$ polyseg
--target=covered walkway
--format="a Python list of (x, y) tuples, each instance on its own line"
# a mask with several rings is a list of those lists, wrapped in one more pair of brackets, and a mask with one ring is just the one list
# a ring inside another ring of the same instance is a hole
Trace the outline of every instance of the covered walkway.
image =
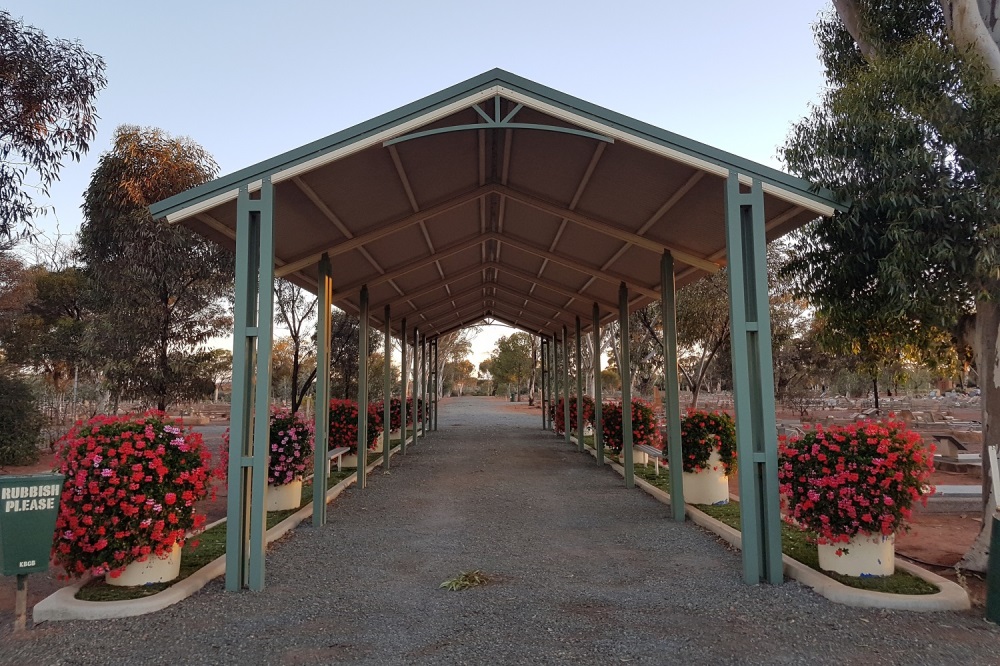
[[(224, 594), (221, 578), (190, 599), (154, 615), (93, 625), (68, 622), (40, 627), (0, 650), (0, 663), (210, 663), (275, 664), (548, 663), (601, 664), (852, 663), (995, 664), (993, 630), (979, 618), (954, 614), (930, 615), (856, 609), (833, 605), (792, 581), (781, 586), (746, 586), (740, 577), (739, 555), (693, 524), (670, 521), (667, 508), (637, 490), (623, 489), (620, 478), (539, 427), (538, 410), (492, 398), (457, 398), (441, 402), (441, 429), (394, 459), (390, 475), (377, 470), (364, 491), (350, 490), (330, 507), (327, 526), (316, 530), (305, 524), (267, 553), (269, 582), (267, 595)], [(495, 583), (459, 593), (439, 589), (441, 582), (473, 568), (496, 577)]]

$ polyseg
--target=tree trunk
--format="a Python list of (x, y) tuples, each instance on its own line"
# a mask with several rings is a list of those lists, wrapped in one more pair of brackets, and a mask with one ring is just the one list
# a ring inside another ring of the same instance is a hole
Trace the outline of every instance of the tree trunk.
[(1000, 84), (1000, 21), (996, 21), (1000, 13), (1000, 0), (941, 0), (948, 29), (953, 40), (960, 49), (968, 49), (976, 53), (993, 75), (993, 81)]
[(879, 391), (878, 378), (876, 375), (873, 379), (873, 385), (874, 407), (878, 411), (880, 406), (879, 401)]
[(994, 299), (989, 301), (978, 299), (976, 306), (976, 329), (977, 333), (976, 358), (979, 371), (983, 450), (983, 495), (984, 501), (983, 524), (980, 534), (958, 565), (962, 568), (983, 572), (987, 569), (992, 520), (997, 510), (997, 499), (993, 493), (990, 470), (992, 465), (998, 463), (989, 454), (989, 446), (1000, 447), (1000, 303), (995, 299), (1000, 293), (1000, 283), (995, 282), (989, 286)]

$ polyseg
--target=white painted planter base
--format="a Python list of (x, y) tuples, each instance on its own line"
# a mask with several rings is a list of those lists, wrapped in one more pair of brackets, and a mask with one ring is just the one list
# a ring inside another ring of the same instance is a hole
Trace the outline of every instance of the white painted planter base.
[[(894, 536), (885, 537), (881, 535), (857, 535), (848, 543), (818, 544), (819, 565), (821, 569), (848, 576), (861, 577), (873, 576), (878, 577), (893, 575), (895, 570), (894, 549)], [(839, 549), (848, 551), (839, 556), (835, 553)]]
[(269, 512), (281, 511), (299, 508), (301, 505), (301, 498), (303, 482), (302, 479), (297, 479), (289, 483), (278, 486), (268, 484), (265, 497), (266, 499), (266, 510)]
[(171, 581), (178, 577), (180, 569), (181, 555), (181, 546), (175, 543), (168, 557), (161, 559), (152, 554), (144, 562), (133, 562), (126, 566), (121, 575), (116, 578), (109, 576), (105, 577), (107, 584), (115, 586), (140, 586), (148, 584)]
[(683, 472), (683, 499), (685, 503), (709, 505), (725, 504), (729, 503), (729, 492), (728, 477), (725, 473), (718, 451), (714, 449), (707, 463), (706, 469), (696, 473)]

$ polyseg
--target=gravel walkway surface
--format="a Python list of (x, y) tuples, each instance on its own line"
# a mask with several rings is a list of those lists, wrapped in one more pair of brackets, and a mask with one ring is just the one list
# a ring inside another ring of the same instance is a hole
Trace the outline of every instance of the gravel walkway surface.
[[(995, 664), (1000, 660), (1000, 630), (974, 614), (923, 614), (862, 610), (835, 605), (795, 583), (749, 587), (741, 582), (741, 558), (706, 531), (669, 521), (667, 508), (637, 490), (625, 491), (620, 478), (541, 429), (539, 410), (486, 398), (460, 398), (441, 403), (441, 429), (393, 460), (390, 474), (374, 473), (366, 490), (351, 489), (331, 506), (329, 525), (316, 531), (306, 523), (268, 552), (266, 592), (226, 594), (220, 579), (184, 602), (153, 615), (112, 621), (42, 625), (19, 636), (0, 634), (0, 664), (315, 664), (320, 663), (425, 664), (618, 663), (687, 664)], [(439, 589), (441, 582), (475, 568), (495, 578), (493, 583), (458, 593)]]

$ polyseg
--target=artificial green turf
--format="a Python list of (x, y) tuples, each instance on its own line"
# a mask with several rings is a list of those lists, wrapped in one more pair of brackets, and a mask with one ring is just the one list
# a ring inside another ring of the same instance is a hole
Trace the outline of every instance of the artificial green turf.
[[(227, 526), (224, 522), (188, 540), (183, 549), (179, 576), (172, 581), (133, 587), (109, 586), (102, 577), (95, 578), (82, 587), (76, 594), (76, 598), (87, 601), (116, 601), (143, 598), (157, 593), (186, 578), (201, 568), (225, 553)], [(266, 529), (270, 529), (291, 515), (301, 508), (266, 513)], [(353, 467), (339, 472), (335, 470), (331, 472), (327, 485), (329, 489), (357, 472)], [(305, 482), (302, 489), (302, 506), (312, 501), (312, 482)]]
[[(783, 553), (819, 572), (843, 584), (854, 588), (888, 593), (912, 595), (933, 594), (938, 592), (938, 588), (920, 578), (899, 570), (891, 576), (862, 578), (842, 575), (820, 569), (817, 546), (809, 541), (807, 533), (797, 529), (793, 526), (783, 522), (781, 527), (782, 545)], [(699, 510), (733, 528), (740, 531), (740, 505), (736, 500), (724, 505), (695, 505)], [(654, 467), (645, 468), (638, 464), (635, 468), (636, 476), (669, 493), (670, 489), (669, 475), (666, 469), (661, 469), (659, 477), (655, 476)]]

